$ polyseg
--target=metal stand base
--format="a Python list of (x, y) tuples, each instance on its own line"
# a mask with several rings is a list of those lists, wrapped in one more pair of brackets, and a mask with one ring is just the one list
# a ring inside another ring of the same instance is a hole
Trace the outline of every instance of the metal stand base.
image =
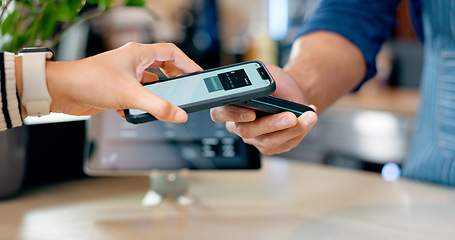
[(188, 170), (182, 170), (178, 172), (167, 172), (155, 171), (150, 174), (150, 187), (148, 191), (142, 200), (142, 205), (148, 207), (153, 207), (157, 206), (161, 204), (165, 198), (170, 198), (175, 200), (182, 206), (189, 206), (194, 204), (196, 200), (189, 192), (189, 182), (188, 178), (189, 172)]

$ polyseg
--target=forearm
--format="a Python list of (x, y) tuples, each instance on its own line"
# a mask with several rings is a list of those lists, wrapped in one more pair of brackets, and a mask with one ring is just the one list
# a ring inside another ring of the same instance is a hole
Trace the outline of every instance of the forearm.
[(315, 105), (320, 113), (322, 112), (339, 98), (355, 88), (362, 80), (365, 76), (366, 72), (366, 63), (360, 50), (352, 43), (340, 35), (334, 33), (318, 31), (305, 35), (296, 40), (293, 46), (289, 63), (285, 66), (285, 70), (292, 75), (299, 85), (304, 94), (306, 102)]

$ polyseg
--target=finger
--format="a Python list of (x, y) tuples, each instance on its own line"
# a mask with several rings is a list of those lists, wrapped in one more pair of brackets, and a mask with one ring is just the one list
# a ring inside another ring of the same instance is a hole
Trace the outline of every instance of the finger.
[(307, 132), (312, 128), (310, 127), (306, 127), (302, 124), (298, 124), (291, 128), (286, 129), (279, 131), (266, 134), (253, 138), (249, 139), (245, 139), (246, 142), (255, 146), (258, 148), (269, 149), (274, 149), (284, 144), (290, 140), (296, 138), (300, 136), (305, 136)]
[(124, 110), (116, 110), (116, 112), (119, 116), (125, 120), (126, 120), (125, 113), (124, 115)]
[(225, 105), (227, 106), (223, 106), (212, 108), (210, 111), (210, 115), (213, 121), (218, 122), (226, 122), (230, 121), (235, 122), (250, 122), (255, 120), (256, 116), (255, 112), (253, 110), (241, 107), (230, 105)]
[(158, 81), (159, 79), (159, 78), (156, 74), (148, 72), (144, 72), (142, 78), (140, 82), (143, 84), (151, 82)]
[(282, 68), (279, 67), (273, 64), (263, 61), (262, 61), (265, 66), (272, 76), (278, 76), (281, 71), (283, 71)]
[(265, 155), (273, 155), (287, 152), (291, 150), (301, 143), (302, 139), (303, 141), (304, 136), (301, 136), (294, 138), (282, 144), (277, 147), (271, 149), (269, 148), (257, 147), (260, 152)]
[(140, 52), (143, 65), (144, 69), (150, 66), (158, 67), (162, 65), (162, 62), (168, 62), (179, 69), (185, 73), (192, 73), (202, 71), (202, 68), (198, 65), (181, 51), (178, 47), (171, 43), (159, 43), (155, 44), (140, 44), (139, 50)]
[(313, 112), (309, 112), (299, 117), (297, 125), (291, 128), (259, 136), (255, 138), (249, 139), (245, 139), (246, 143), (253, 145), (259, 149), (262, 153), (268, 155), (281, 153), (286, 152), (290, 150), (299, 144), (301, 140), (305, 137), (317, 121), (317, 116)]
[(308, 111), (306, 112), (301, 115), (298, 120), (300, 121), (298, 122), (303, 122), (306, 126), (310, 126), (311, 127), (315, 125), (318, 120), (318, 117), (316, 113), (317, 110), (315, 106), (314, 105), (310, 105), (314, 110), (316, 112)]
[(139, 84), (138, 83), (137, 87), (131, 88), (130, 94), (126, 93), (125, 97), (126, 97), (128, 104), (127, 108), (137, 109), (145, 111), (152, 115), (158, 119), (163, 121), (172, 122), (185, 122), (188, 117), (187, 113), (182, 109), (168, 101), (151, 93)]
[(181, 69), (177, 67), (170, 62), (169, 61), (165, 61), (161, 63), (160, 69), (168, 78), (175, 77), (179, 76), (184, 74)]
[(244, 122), (246, 123), (238, 122), (233, 123), (231, 122), (227, 123), (226, 126), (229, 131), (236, 134), (245, 139), (254, 138), (266, 134), (282, 130), (293, 127), (297, 124), (297, 117), (293, 113), (287, 112), (276, 114), (259, 118), (252, 122)]
[(318, 113), (317, 108), (315, 105), (309, 105), (309, 107), (313, 109), (315, 113)]

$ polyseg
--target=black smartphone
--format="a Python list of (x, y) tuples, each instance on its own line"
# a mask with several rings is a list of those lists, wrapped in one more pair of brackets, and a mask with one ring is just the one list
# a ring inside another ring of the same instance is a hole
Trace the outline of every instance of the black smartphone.
[(307, 111), (315, 111), (311, 107), (300, 104), (290, 101), (275, 97), (271, 96), (261, 97), (263, 98), (251, 99), (243, 102), (232, 104), (234, 105), (249, 108), (255, 110), (257, 118), (286, 111), (289, 111), (293, 113), (298, 117), (302, 114)]
[[(259, 61), (250, 61), (216, 68), (195, 73), (144, 84), (144, 87), (152, 93), (165, 99), (184, 109), (187, 113), (208, 109), (213, 107), (241, 102), (254, 98), (258, 98), (266, 96), (274, 92), (276, 88), (275, 82), (263, 63)], [(153, 116), (143, 111), (134, 109), (125, 109), (125, 116), (127, 121), (136, 124), (157, 120)]]

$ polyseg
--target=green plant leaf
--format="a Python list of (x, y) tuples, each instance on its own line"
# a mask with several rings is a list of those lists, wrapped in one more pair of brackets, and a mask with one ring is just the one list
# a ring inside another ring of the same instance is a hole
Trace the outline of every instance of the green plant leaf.
[(16, 38), (17, 40), (15, 44), (15, 47), (18, 49), (28, 46), (32, 46), (35, 38), (35, 35), (32, 33), (26, 33), (21, 35)]
[(107, 10), (111, 5), (113, 1), (114, 0), (99, 0), (98, 3), (98, 9), (103, 12)]
[(86, 0), (68, 0), (68, 7), (71, 12), (76, 13), (77, 13), (82, 9), (86, 2)]
[(69, 6), (69, 3), (66, 1), (62, 1), (56, 4), (55, 5), (57, 9), (55, 13), (56, 14), (56, 18), (61, 21), (67, 21), (72, 19), (76, 17), (77, 16), (77, 12), (72, 11)]
[(145, 5), (145, 1), (143, 0), (125, 0), (124, 2), (124, 6), (131, 6), (144, 7)]
[(52, 35), (55, 31), (58, 23), (57, 15), (55, 14), (58, 10), (57, 6), (56, 6), (55, 2), (51, 2), (46, 5), (45, 5), (41, 19), (40, 24), (39, 34), (42, 41), (48, 40)]
[(20, 4), (25, 6), (30, 7), (34, 5), (34, 1), (24, 0), (15, 0), (16, 3), (20, 3)]
[(14, 52), (15, 52), (15, 49), (11, 49), (11, 43), (13, 39), (12, 35), (8, 33), (6, 33), (6, 34), (2, 36), (2, 42), (1, 49), (5, 51)]
[(93, 4), (94, 5), (99, 3), (99, 0), (88, 0), (86, 1), (90, 4)]
[(10, 44), (8, 48), (9, 48), (8, 50), (12, 52), (14, 52), (18, 49), (19, 49), (20, 46), (18, 44), (18, 40), (20, 35), (18, 30), (17, 29), (16, 27), (11, 35), (12, 35), (12, 38)]
[(7, 16), (5, 20), (1, 23), (1, 31), (2, 35), (4, 35), (9, 32), (11, 32), (11, 28), (13, 27), (15, 20), (17, 16), (17, 12), (15, 9), (11, 14)]
[(31, 23), (33, 24), (30, 24), (26, 31), (22, 34), (23, 37), (27, 39), (28, 42), (33, 43), (36, 37), (37, 33), (37, 32), (39, 25), (37, 24)]

